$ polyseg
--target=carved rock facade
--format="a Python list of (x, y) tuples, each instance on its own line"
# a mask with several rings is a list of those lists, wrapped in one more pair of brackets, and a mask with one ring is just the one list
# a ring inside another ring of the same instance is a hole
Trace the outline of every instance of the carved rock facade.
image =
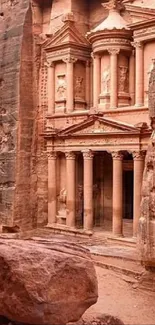
[[(17, 226), (21, 229), (28, 229), (49, 224), (51, 227), (74, 229), (80, 226), (86, 231), (92, 230), (94, 225), (109, 225), (115, 235), (122, 235), (123, 218), (133, 221), (133, 234), (137, 236), (140, 206), (140, 196), (144, 157), (150, 135), (148, 107), (148, 74), (151, 70), (155, 46), (155, 27), (154, 23), (155, 7), (148, 9), (147, 1), (145, 0), (142, 8), (136, 5), (136, 1), (125, 1), (122, 9), (122, 1), (116, 2), (111, 0), (102, 6), (97, 1), (91, 2), (85, 0), (80, 2), (59, 0), (59, 1), (18, 0), (13, 2), (3, 1), (2, 9), (3, 14), (0, 18), (1, 35), (0, 110), (1, 117), (0, 130), (0, 223), (7, 226)], [(18, 27), (13, 17), (19, 21)], [(136, 158), (135, 151), (140, 158)]]

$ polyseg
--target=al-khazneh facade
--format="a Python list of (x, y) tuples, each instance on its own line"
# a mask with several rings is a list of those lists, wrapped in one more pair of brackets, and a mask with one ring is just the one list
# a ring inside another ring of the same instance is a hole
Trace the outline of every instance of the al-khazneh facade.
[[(86, 0), (78, 1), (73, 0), (53, 1), (49, 0), (46, 4), (41, 5), (39, 1), (32, 1), (32, 9), (34, 20), (33, 27), (37, 36), (36, 42), (38, 51), (36, 63), (38, 74), (38, 85), (35, 94), (38, 99), (39, 122), (38, 127), (38, 138), (42, 143), (37, 154), (37, 168), (38, 176), (35, 190), (31, 193), (39, 196), (36, 217), (36, 224), (45, 224), (54, 229), (63, 229), (89, 232), (98, 227), (102, 230), (110, 230), (115, 237), (124, 235), (123, 220), (133, 228), (131, 235), (136, 236), (140, 214), (141, 188), (144, 160), (149, 138), (151, 133), (148, 110), (148, 84), (150, 72), (153, 66), (155, 57), (155, 4), (153, 0), (126, 0), (122, 1), (110, 0), (102, 3), (98, 0)], [(31, 215), (35, 210), (34, 204), (32, 204)], [(46, 156), (42, 166), (39, 162)], [(40, 215), (45, 215), (42, 223)], [(44, 200), (44, 210), (41, 206)], [(45, 201), (44, 192), (47, 192)]]

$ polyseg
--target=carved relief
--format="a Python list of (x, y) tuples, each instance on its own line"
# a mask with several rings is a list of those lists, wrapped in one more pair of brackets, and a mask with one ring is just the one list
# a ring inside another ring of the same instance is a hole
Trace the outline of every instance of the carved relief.
[(128, 92), (129, 86), (128, 68), (124, 66), (119, 66), (119, 92)]
[(65, 188), (64, 188), (60, 190), (60, 193), (58, 197), (59, 209), (58, 213), (58, 217), (63, 218), (65, 219), (66, 217), (66, 204), (67, 196), (67, 192)]
[(110, 69), (108, 68), (103, 71), (102, 80), (102, 85), (103, 93), (109, 93), (110, 89)]
[(64, 100), (66, 97), (66, 91), (67, 87), (66, 82), (66, 75), (64, 74), (60, 74), (62, 75), (57, 75), (57, 96), (59, 100)]
[(2, 124), (1, 122), (0, 127), (0, 153), (4, 153), (10, 151), (14, 149), (13, 137), (11, 133), (10, 127), (8, 123), (4, 123)]
[(84, 99), (84, 83), (83, 85), (84, 81), (84, 78), (80, 76), (75, 76), (75, 85), (74, 89), (75, 93), (75, 98), (80, 99)]

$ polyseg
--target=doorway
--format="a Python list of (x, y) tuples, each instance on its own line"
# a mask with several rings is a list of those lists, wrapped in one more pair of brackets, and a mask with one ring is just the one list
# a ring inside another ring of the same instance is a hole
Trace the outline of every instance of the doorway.
[(133, 170), (123, 171), (123, 211), (124, 209), (123, 214), (124, 219), (132, 220), (133, 218)]

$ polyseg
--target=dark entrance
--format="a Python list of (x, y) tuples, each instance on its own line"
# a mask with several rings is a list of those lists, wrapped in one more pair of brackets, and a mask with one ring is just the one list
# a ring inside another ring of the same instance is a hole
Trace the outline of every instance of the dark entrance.
[(126, 219), (133, 219), (133, 170), (123, 171), (123, 196), (124, 210), (123, 217)]

